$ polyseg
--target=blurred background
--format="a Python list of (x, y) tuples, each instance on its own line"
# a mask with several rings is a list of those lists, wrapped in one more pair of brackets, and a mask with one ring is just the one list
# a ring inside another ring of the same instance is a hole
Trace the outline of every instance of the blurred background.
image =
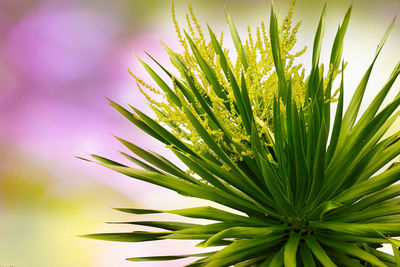
[[(121, 160), (118, 151), (124, 148), (113, 138), (112, 134), (123, 137), (143, 147), (155, 149), (162, 154), (170, 156), (161, 145), (139, 131), (109, 106), (104, 97), (108, 97), (124, 105), (128, 103), (148, 112), (144, 99), (126, 69), (130, 69), (145, 80), (149, 80), (133, 53), (145, 59), (144, 49), (164, 64), (170, 65), (158, 39), (179, 51), (170, 15), (170, 1), (154, 0), (122, 0), (118, 1), (94, 0), (0, 0), (0, 266), (30, 267), (75, 266), (101, 267), (112, 266), (182, 266), (187, 260), (160, 264), (131, 263), (123, 259), (130, 257), (174, 253), (197, 251), (190, 242), (150, 242), (146, 244), (131, 244), (82, 239), (78, 235), (97, 232), (130, 231), (131, 227), (104, 224), (108, 221), (130, 220), (134, 217), (114, 211), (111, 207), (133, 207), (171, 209), (200, 205), (197, 200), (180, 196), (167, 190), (122, 176), (74, 157), (94, 153)], [(353, 14), (345, 41), (344, 59), (349, 62), (345, 75), (346, 102), (371, 61), (380, 39), (393, 17), (400, 14), (400, 0), (327, 0), (327, 20), (322, 59), (327, 63), (334, 34), (349, 5), (353, 2)], [(175, 1), (178, 20), (183, 26), (188, 5), (192, 5), (201, 23), (209, 23), (216, 32), (227, 31), (223, 7), (228, 9), (242, 35), (246, 34), (246, 25), (258, 26), (261, 20), (268, 21), (270, 0), (213, 0)], [(379, 59), (366, 95), (366, 103), (379, 90), (400, 58), (400, 24), (397, 23)], [(295, 21), (301, 18), (303, 22), (298, 35), (297, 47), (311, 46), (320, 13), (325, 1), (298, 0), (295, 11)], [(275, 6), (285, 15), (290, 0), (275, 0)], [(311, 56), (309, 50), (302, 58), (307, 68)], [(224, 42), (232, 47), (227, 33)], [(396, 82), (392, 96), (400, 89)]]

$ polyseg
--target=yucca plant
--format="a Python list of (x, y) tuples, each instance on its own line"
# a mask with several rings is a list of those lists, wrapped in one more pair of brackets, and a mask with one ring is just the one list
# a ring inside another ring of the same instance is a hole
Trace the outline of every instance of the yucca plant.
[[(342, 53), (344, 36), (350, 19), (351, 6), (336, 33), (327, 70), (319, 62), (325, 17), (325, 7), (320, 18), (313, 45), (311, 71), (307, 77), (303, 66), (294, 64), (294, 59), (305, 51), (292, 52), (299, 23), (294, 28), (291, 24), (294, 0), (287, 16), (282, 20), (271, 7), (269, 35), (263, 22), (254, 34), (250, 28), (247, 42), (242, 42), (229, 15), (227, 19), (237, 55), (235, 61), (228, 56), (229, 50), (222, 48), (222, 34), (220, 40), (208, 26), (209, 38), (205, 36), (191, 8), (187, 17), (189, 32), (182, 32), (173, 13), (173, 20), (184, 51), (179, 54), (164, 45), (177, 74), (165, 68), (152, 58), (172, 81), (169, 85), (145, 62), (139, 60), (158, 86), (152, 87), (134, 75), (138, 85), (147, 98), (157, 117), (153, 118), (132, 107), (132, 112), (111, 100), (111, 105), (140, 129), (164, 144), (188, 167), (186, 171), (159, 154), (142, 148), (124, 139), (118, 138), (135, 156), (121, 153), (129, 160), (142, 168), (134, 168), (97, 155), (92, 155), (97, 163), (122, 174), (173, 190), (183, 195), (212, 201), (230, 209), (219, 209), (210, 206), (165, 211), (133, 208), (121, 208), (116, 210), (133, 214), (171, 213), (187, 217), (211, 220), (210, 224), (200, 224), (170, 221), (134, 221), (125, 223), (162, 229), (155, 232), (140, 231), (85, 235), (91, 238), (116, 241), (135, 242), (170, 239), (199, 240), (198, 247), (220, 247), (213, 252), (183, 255), (170, 255), (128, 258), (132, 261), (162, 261), (193, 257), (201, 258), (186, 266), (400, 266), (399, 241), (392, 237), (400, 236), (400, 183), (400, 166), (392, 162), (400, 152), (400, 131), (392, 135), (385, 134), (399, 115), (400, 93), (384, 107), (383, 102), (400, 72), (400, 63), (395, 67), (388, 80), (363, 113), (358, 116), (362, 100), (374, 63), (393, 26), (392, 22), (379, 45), (371, 64), (362, 78), (348, 106), (344, 109), (344, 94)], [(393, 255), (379, 250), (385, 242), (393, 247)], [(338, 90), (333, 88), (336, 76), (342, 76)], [(334, 104), (337, 110), (331, 123), (331, 108)], [(165, 97), (160, 102), (149, 94)]]

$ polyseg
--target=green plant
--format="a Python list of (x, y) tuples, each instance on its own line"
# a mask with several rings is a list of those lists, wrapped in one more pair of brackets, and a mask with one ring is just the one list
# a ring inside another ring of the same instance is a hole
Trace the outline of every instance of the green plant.
[[(343, 42), (351, 11), (350, 7), (334, 39), (327, 74), (319, 60), (325, 17), (325, 7), (320, 19), (313, 44), (311, 73), (306, 77), (302, 65), (294, 65), (293, 59), (304, 52), (291, 53), (298, 25), (291, 27), (293, 0), (288, 16), (282, 21), (271, 8), (269, 37), (263, 24), (257, 30), (255, 41), (249, 28), (249, 39), (243, 44), (229, 15), (227, 19), (238, 57), (234, 65), (229, 58), (227, 50), (222, 48), (222, 43), (208, 27), (210, 42), (207, 41), (191, 9), (187, 17), (190, 33), (183, 36), (173, 14), (178, 37), (185, 50), (181, 55), (164, 46), (180, 75), (176, 76), (153, 59), (171, 79), (172, 87), (163, 81), (157, 73), (141, 60), (144, 67), (161, 90), (151, 87), (135, 76), (138, 86), (165, 97), (164, 102), (157, 102), (142, 89), (158, 117), (157, 121), (131, 106), (133, 113), (111, 100), (111, 105), (140, 129), (166, 145), (190, 170), (185, 171), (157, 153), (143, 149), (123, 139), (117, 138), (132, 152), (142, 160), (123, 152), (124, 156), (143, 169), (134, 168), (97, 155), (92, 155), (97, 163), (120, 173), (173, 190), (183, 195), (209, 200), (229, 208), (231, 212), (211, 207), (201, 207), (166, 211), (129, 208), (116, 209), (124, 212), (136, 214), (171, 213), (193, 218), (209, 219), (216, 222), (205, 225), (170, 221), (135, 221), (126, 223), (161, 228), (159, 232), (145, 232), (109, 233), (86, 235), (91, 238), (116, 241), (137, 242), (168, 239), (201, 240), (198, 246), (223, 248), (209, 253), (130, 258), (131, 261), (154, 261), (173, 260), (188, 257), (201, 257), (188, 266), (327, 266), (400, 266), (399, 241), (390, 237), (400, 236), (400, 184), (395, 184), (400, 178), (400, 165), (394, 164), (387, 167), (400, 152), (400, 132), (387, 136), (387, 131), (399, 115), (400, 93), (384, 107), (383, 102), (400, 72), (400, 63), (395, 67), (387, 82), (376, 96), (362, 115), (357, 119), (361, 103), (373, 66), (394, 23), (390, 25), (378, 47), (375, 56), (345, 110), (343, 102), (344, 96), (342, 52)], [(394, 256), (377, 249), (385, 243), (392, 245)], [(339, 90), (332, 90), (335, 77), (342, 74)], [(337, 102), (334, 122), (330, 122), (332, 105)]]

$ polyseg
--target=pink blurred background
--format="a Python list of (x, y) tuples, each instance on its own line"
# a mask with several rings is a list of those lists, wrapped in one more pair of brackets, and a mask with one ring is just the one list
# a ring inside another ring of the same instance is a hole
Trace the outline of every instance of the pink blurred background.
[[(150, 242), (146, 244), (128, 244), (97, 241), (78, 238), (80, 234), (123, 230), (130, 231), (132, 227), (105, 225), (105, 221), (131, 220), (135, 218), (113, 211), (110, 207), (137, 207), (169, 209), (199, 205), (200, 201), (180, 196), (170, 191), (122, 176), (75, 158), (91, 152), (121, 160), (117, 151), (124, 149), (110, 134), (121, 136), (143, 147), (155, 149), (170, 156), (162, 146), (140, 132), (109, 106), (104, 97), (108, 97), (124, 105), (128, 103), (148, 112), (144, 99), (126, 69), (130, 69), (143, 79), (149, 80), (132, 53), (144, 58), (144, 49), (168, 67), (169, 63), (158, 39), (179, 50), (170, 16), (170, 1), (152, 0), (147, 1), (135, 0), (109, 1), (77, 0), (0, 0), (0, 237), (0, 266), (30, 267), (65, 266), (182, 266), (187, 260), (167, 263), (133, 263), (123, 260), (127, 257), (179, 253), (199, 250), (189, 247), (194, 243), (170, 242)], [(400, 14), (400, 2), (395, 0), (355, 0), (353, 14), (345, 44), (344, 57), (349, 63), (345, 76), (346, 96), (350, 95), (371, 59), (379, 40), (393, 17)], [(205, 0), (180, 1), (175, 1), (178, 19), (182, 25), (188, 5), (192, 4), (202, 24), (208, 23), (217, 31), (227, 31), (223, 8), (228, 8), (241, 34), (246, 34), (246, 25), (257, 26), (261, 20), (268, 21), (269, 1), (259, 0), (244, 1), (234, 0), (215, 1)], [(367, 100), (375, 94), (400, 58), (400, 27), (397, 23), (378, 63), (366, 96)], [(324, 1), (298, 0), (295, 17), (304, 20), (298, 36), (298, 47), (311, 46), (314, 32)], [(327, 61), (334, 33), (351, 1), (344, 0), (336, 1), (327, 1), (327, 27), (322, 59)], [(285, 15), (289, 1), (278, 0), (274, 2)], [(307, 64), (311, 55), (309, 50), (303, 58)], [(229, 38), (225, 37), (226, 43), (231, 46)], [(399, 89), (399, 83), (395, 83), (395, 91)]]

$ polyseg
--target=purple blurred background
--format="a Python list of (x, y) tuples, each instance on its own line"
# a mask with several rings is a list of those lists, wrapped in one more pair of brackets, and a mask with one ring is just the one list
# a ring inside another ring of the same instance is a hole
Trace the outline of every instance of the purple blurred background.
[[(170, 2), (158, 0), (143, 1), (139, 0), (106, 1), (82, 0), (78, 1), (48, 0), (0, 0), (0, 236), (0, 266), (32, 267), (65, 266), (182, 266), (185, 260), (161, 264), (132, 263), (124, 261), (126, 257), (177, 253), (189, 243), (172, 242), (168, 243), (124, 244), (81, 239), (76, 235), (101, 231), (115, 231), (132, 229), (102, 223), (106, 221), (128, 220), (132, 217), (113, 211), (110, 207), (132, 206), (165, 209), (199, 205), (199, 201), (183, 197), (169, 191), (131, 179), (77, 159), (73, 157), (94, 153), (119, 159), (118, 150), (123, 149), (111, 134), (126, 138), (143, 147), (156, 149), (169, 156), (162, 146), (140, 132), (109, 106), (105, 96), (124, 105), (128, 103), (148, 112), (144, 99), (137, 90), (135, 83), (126, 70), (128, 68), (144, 79), (149, 79), (139, 65), (133, 53), (145, 59), (144, 49), (165, 65), (170, 65), (158, 39), (179, 50), (170, 16)], [(353, 14), (345, 44), (344, 57), (349, 63), (345, 76), (346, 96), (350, 95), (372, 57), (379, 40), (393, 17), (400, 14), (400, 1), (395, 1), (354, 0)], [(270, 3), (263, 0), (185, 1), (175, 1), (178, 19), (183, 24), (187, 6), (191, 3), (201, 23), (209, 23), (216, 31), (227, 30), (223, 8), (228, 9), (241, 33), (245, 34), (247, 25), (258, 26), (261, 20), (266, 21)], [(400, 28), (397, 23), (378, 63), (366, 99), (370, 99), (377, 91), (400, 58)], [(295, 17), (304, 20), (298, 36), (298, 47), (311, 46), (311, 42), (324, 1), (298, 0)], [(335, 31), (351, 1), (344, 0), (336, 1), (327, 1), (327, 27), (322, 59), (326, 62)], [(285, 15), (289, 1), (274, 1)], [(304, 62), (309, 62), (310, 50), (304, 57)], [(231, 42), (225, 34), (226, 43)]]

